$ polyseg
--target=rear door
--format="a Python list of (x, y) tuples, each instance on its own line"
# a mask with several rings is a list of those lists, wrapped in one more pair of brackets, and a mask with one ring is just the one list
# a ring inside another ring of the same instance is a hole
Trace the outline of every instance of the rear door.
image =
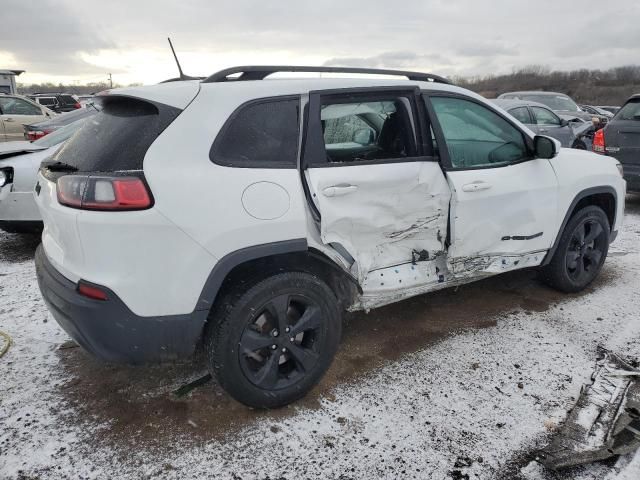
[(534, 131), (537, 131), (537, 126), (535, 125), (529, 110), (525, 105), (520, 107), (516, 107), (509, 110), (508, 113), (510, 114), (519, 121), (526, 126)]
[(418, 103), (418, 89), (374, 89), (312, 92), (305, 112), (307, 117), (303, 155), (303, 166), (313, 213), (319, 223), (322, 242), (342, 252), (352, 264), (352, 272), (362, 284), (368, 272), (431, 258), (445, 249), (450, 191), (443, 173), (434, 155), (430, 139), (423, 136), (426, 118), (423, 106)]
[(534, 106), (531, 106), (537, 128), (537, 133), (555, 138), (560, 141), (563, 147), (571, 147), (573, 140), (573, 132), (571, 128), (568, 124), (564, 124), (558, 116), (550, 110), (546, 108)]
[(614, 157), (623, 164), (624, 172), (640, 176), (640, 98), (636, 98), (628, 102), (617, 114), (607, 127), (605, 131), (606, 153)]
[(461, 95), (433, 93), (425, 97), (433, 125), (439, 153), (453, 192), (450, 217), (451, 243), (449, 250), (450, 268), (455, 275), (475, 275), (484, 272), (494, 273), (512, 268), (517, 268), (542, 262), (542, 253), (550, 247), (555, 237), (555, 224), (557, 197), (557, 179), (548, 160), (532, 158), (532, 139), (508, 119), (479, 100)]

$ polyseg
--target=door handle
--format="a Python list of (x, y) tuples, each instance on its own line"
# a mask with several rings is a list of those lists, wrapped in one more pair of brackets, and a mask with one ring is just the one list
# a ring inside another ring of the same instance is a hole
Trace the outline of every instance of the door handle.
[(547, 133), (548, 131), (548, 129), (542, 129), (542, 128), (538, 131), (541, 133)]
[(486, 182), (480, 181), (471, 183), (462, 186), (462, 191), (467, 192), (473, 192), (485, 190), (489, 189), (493, 186), (492, 185)]
[(5, 118), (4, 121), (7, 122), (14, 122), (14, 119), (12, 118)]
[(331, 197), (342, 196), (350, 194), (356, 191), (359, 188), (355, 185), (336, 185), (327, 187), (322, 190), (323, 195), (327, 197)]

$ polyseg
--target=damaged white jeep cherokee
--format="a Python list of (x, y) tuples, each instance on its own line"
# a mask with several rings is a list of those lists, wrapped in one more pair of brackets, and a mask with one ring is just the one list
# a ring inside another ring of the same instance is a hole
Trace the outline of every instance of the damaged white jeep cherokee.
[[(278, 407), (302, 397), (324, 375), (339, 345), (342, 310), (370, 309), (417, 295), (515, 269), (538, 267), (547, 282), (566, 293), (584, 289), (599, 273), (623, 217), (625, 186), (616, 160), (580, 150), (561, 149), (557, 140), (535, 135), (507, 113), (477, 95), (430, 74), (382, 70), (299, 67), (238, 67), (214, 74), (203, 81), (178, 81), (152, 86), (114, 90), (102, 97), (104, 109), (82, 127), (40, 171), (34, 194), (46, 226), (35, 261), (41, 291), (56, 320), (85, 349), (104, 360), (140, 363), (190, 356), (202, 341), (212, 371), (231, 396), (254, 407)], [(389, 77), (266, 79), (273, 73), (294, 71), (385, 74)]]

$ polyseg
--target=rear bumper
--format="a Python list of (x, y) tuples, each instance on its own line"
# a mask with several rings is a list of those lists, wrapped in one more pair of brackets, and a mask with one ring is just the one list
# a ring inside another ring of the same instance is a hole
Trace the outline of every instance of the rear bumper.
[(640, 164), (636, 164), (622, 163), (623, 169), (624, 175), (623, 173), (624, 178), (627, 183), (627, 191), (633, 191), (637, 192), (640, 191)]
[(137, 364), (169, 360), (192, 355), (200, 338), (207, 315), (207, 311), (197, 311), (190, 314), (155, 317), (141, 317), (136, 315), (111, 291), (105, 289), (109, 298), (105, 301), (93, 300), (77, 293), (75, 284), (58, 272), (48, 260), (41, 244), (37, 249), (35, 259), (37, 278), (42, 295), (49, 309), (60, 326), (82, 347), (95, 356), (105, 361)]

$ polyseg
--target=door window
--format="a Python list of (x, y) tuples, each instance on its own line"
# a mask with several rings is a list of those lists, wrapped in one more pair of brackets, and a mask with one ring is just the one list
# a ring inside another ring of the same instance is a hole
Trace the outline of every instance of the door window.
[(532, 107), (535, 118), (538, 125), (560, 125), (561, 121), (559, 117), (549, 110), (541, 107)]
[(519, 107), (509, 110), (510, 114), (519, 121), (524, 124), (532, 124), (531, 118), (527, 107)]
[(342, 102), (324, 102), (321, 106), (321, 122), (325, 151), (329, 162), (356, 162), (408, 158), (416, 155), (416, 144), (409, 98), (403, 97), (393, 97), (388, 98), (368, 99), (346, 103)]
[(42, 115), (40, 108), (24, 100), (17, 98), (7, 97), (9, 98), (0, 98), (0, 111), (5, 115)]
[(522, 132), (502, 117), (490, 109), (475, 102), (458, 98), (433, 96), (431, 101), (444, 136), (452, 167), (458, 169), (502, 166), (529, 158), (528, 149)]

